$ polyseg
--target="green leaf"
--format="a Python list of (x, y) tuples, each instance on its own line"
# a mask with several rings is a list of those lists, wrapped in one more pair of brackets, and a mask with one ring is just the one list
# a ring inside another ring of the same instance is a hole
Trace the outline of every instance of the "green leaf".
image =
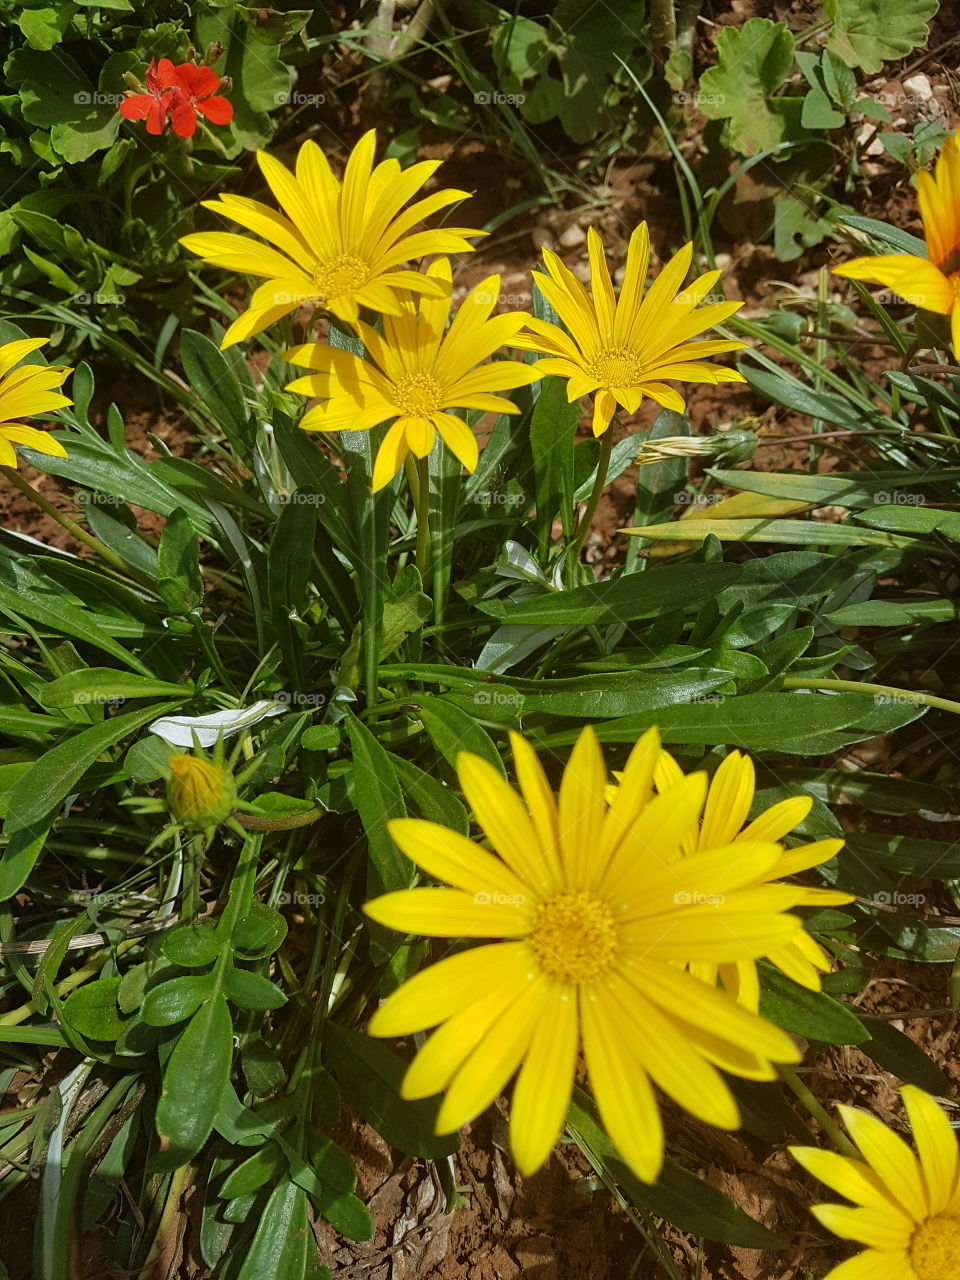
[(303, 616), (312, 567), (312, 556), (317, 524), (317, 504), (293, 502), (283, 507), (270, 539), (267, 558), (267, 594), (273, 631), (283, 657), (285, 669), (296, 691), (305, 687), (303, 656), (307, 639), (307, 626)]
[(832, 99), (845, 113), (854, 108), (857, 91), (856, 77), (844, 61), (832, 50), (826, 49), (822, 57), (822, 70), (825, 87)]
[(923, 257), (927, 257), (927, 250), (924, 241), (897, 227), (881, 221), (838, 211), (835, 216), (838, 222), (872, 236), (878, 243), (879, 250), (883, 252), (891, 251)]
[(202, 1148), (210, 1134), (229, 1080), (233, 1054), (233, 1027), (226, 999), (221, 995), (205, 1002), (193, 1016), (173, 1051), (164, 1074), (162, 1092), (156, 1106), (156, 1127), (161, 1139), (161, 1150), (152, 1163), (157, 1170), (170, 1170), (184, 1165)]
[(805, 94), (801, 116), (801, 123), (803, 127), (812, 131), (839, 128), (845, 123), (845, 116), (833, 107), (826, 93), (820, 87), (813, 87)]
[(776, 1249), (784, 1246), (784, 1240), (750, 1217), (731, 1200), (710, 1185), (667, 1158), (657, 1182), (651, 1186), (642, 1182), (630, 1171), (597, 1121), (593, 1104), (580, 1089), (576, 1089), (566, 1123), (593, 1168), (621, 1188), (632, 1201), (648, 1212), (665, 1219), (682, 1230), (714, 1241), (754, 1249)]
[(213, 973), (193, 976), (182, 976), (163, 982), (146, 992), (140, 1012), (141, 1019), (150, 1026), (163, 1027), (185, 1021), (194, 1015), (213, 990), (215, 979)]
[(52, 709), (92, 704), (103, 704), (126, 699), (174, 697), (183, 702), (192, 692), (192, 686), (177, 684), (105, 667), (90, 667), (68, 673), (41, 687), (38, 692), (43, 705)]
[(928, 21), (936, 14), (939, 7), (938, 0), (899, 0), (892, 6), (885, 0), (824, 0), (824, 10), (833, 25), (828, 37), (828, 49), (834, 51), (850, 67), (859, 67), (868, 75), (878, 75), (886, 62), (898, 61), (928, 41)]
[(863, 1044), (870, 1039), (870, 1033), (850, 1008), (822, 992), (815, 992), (799, 986), (770, 965), (763, 964), (760, 1004), (760, 1013), (784, 1029), (812, 1040), (833, 1044)]
[(283, 916), (273, 908), (255, 901), (248, 913), (235, 924), (232, 934), (232, 942), (235, 948), (243, 953), (243, 959), (258, 959), (273, 954), (283, 942), (287, 932), (287, 923)]
[(286, 1003), (287, 998), (281, 989), (270, 980), (254, 972), (234, 968), (228, 971), (224, 985), (224, 989), (227, 999), (241, 1009), (259, 1011), (274, 1010)]
[(684, 564), (625, 576), (521, 601), (478, 600), (475, 607), (513, 625), (535, 625), (584, 626), (622, 623), (658, 616), (674, 609), (694, 608), (732, 583), (739, 575), (737, 566), (722, 564)]
[(69, 995), (63, 1003), (61, 1015), (70, 1027), (89, 1039), (99, 1041), (116, 1041), (126, 1024), (117, 1007), (117, 997), (121, 980), (117, 978), (104, 978), (83, 985)]
[(538, 548), (541, 561), (545, 562), (551, 546), (553, 521), (558, 511), (564, 515), (568, 525), (572, 514), (573, 468), (573, 449), (580, 409), (578, 401), (569, 402), (566, 393), (567, 379), (547, 376), (540, 384), (530, 423), (529, 436), (534, 475)]
[(457, 755), (461, 752), (468, 752), (483, 758), (505, 776), (503, 762), (495, 745), (486, 730), (477, 723), (476, 717), (483, 716), (486, 703), (482, 687), (474, 699), (475, 713), (471, 714), (443, 698), (426, 697), (419, 699), (419, 715), (435, 747), (451, 767), (455, 768)]
[(204, 587), (199, 559), (199, 540), (188, 512), (181, 506), (170, 513), (160, 538), (157, 553), (157, 589), (168, 612), (181, 617), (190, 614), (203, 603)]
[(55, 7), (48, 7), (23, 9), (17, 18), (17, 22), (29, 46), (34, 50), (48, 51), (58, 44), (69, 27), (76, 12), (76, 5), (72, 3), (63, 3)]
[(434, 1126), (440, 1098), (425, 1099), (413, 1102), (400, 1098), (400, 1086), (407, 1065), (384, 1045), (369, 1037), (329, 1021), (326, 1025), (324, 1050), (336, 1075), (342, 1092), (355, 1106), (365, 1120), (374, 1127), (387, 1143), (408, 1155), (428, 1159), (439, 1159), (458, 1150), (457, 1135), (436, 1136)]
[(0, 903), (20, 891), (35, 863), (56, 810), (82, 776), (106, 750), (156, 717), (156, 707), (152, 706), (109, 719), (59, 743), (37, 759), (17, 783), (10, 794), (5, 829), (7, 844), (0, 866)]
[(729, 26), (720, 29), (715, 40), (717, 64), (706, 69), (701, 76), (697, 97), (698, 110), (709, 119), (729, 120), (727, 134), (731, 145), (743, 154), (750, 155), (775, 145), (786, 137), (787, 129), (780, 102), (772, 97), (785, 82), (793, 66), (795, 40), (786, 23), (751, 17), (741, 27)]
[(416, 872), (412, 863), (402, 855), (387, 831), (387, 821), (406, 816), (406, 809), (390, 756), (361, 722), (348, 712), (346, 718), (354, 761), (354, 794), (358, 812), (365, 831), (369, 847), (368, 887), (374, 894), (410, 887), (415, 880)]
[(837, 546), (876, 546), (907, 548), (913, 545), (913, 540), (882, 532), (867, 533), (855, 526), (794, 519), (759, 518), (749, 519), (699, 519), (694, 517), (666, 524), (623, 530), (628, 534), (653, 540), (698, 542), (713, 535), (722, 542), (767, 543), (808, 546), (824, 545)]
[[(845, 741), (854, 742), (917, 718), (923, 709), (906, 703), (890, 707), (878, 704), (871, 694), (845, 693), (822, 696), (781, 692), (746, 694), (730, 697), (712, 695), (693, 705), (673, 705), (654, 711), (598, 723), (595, 727), (600, 742), (634, 743), (651, 725), (658, 725), (665, 743), (733, 746), (770, 749), (810, 755), (817, 752), (818, 745), (826, 735), (846, 731)], [(536, 739), (539, 746), (546, 749), (574, 742), (580, 731), (576, 729), (550, 733)]]
[(863, 1016), (863, 1024), (870, 1034), (871, 1040), (861, 1049), (885, 1070), (890, 1072), (906, 1083), (912, 1084), (936, 1096), (948, 1097), (952, 1095), (952, 1085), (950, 1079), (940, 1067), (926, 1055), (911, 1038), (884, 1019), (867, 1016)]
[(277, 1092), (284, 1083), (286, 1076), (282, 1063), (261, 1038), (246, 1041), (241, 1050), (241, 1062), (244, 1078), (251, 1093), (256, 1097), (266, 1097)]
[(104, 631), (101, 626), (88, 615), (87, 611), (76, 607), (63, 598), (63, 591), (58, 592), (55, 604), (44, 598), (21, 576), (17, 576), (11, 585), (0, 581), (0, 611), (14, 618), (21, 617), (29, 619), (52, 631), (56, 635), (65, 635), (93, 646), (109, 654), (127, 666), (146, 675), (151, 674), (144, 664)]
[[(927, 879), (949, 880), (960, 879), (960, 846), (953, 842), (933, 841), (905, 836), (874, 833), (850, 833), (845, 840), (845, 847), (851, 853), (869, 862), (901, 875), (912, 875)], [(883, 783), (895, 781), (884, 777)]]
[(259, 1219), (253, 1239), (246, 1250), (237, 1280), (261, 1280), (268, 1276), (273, 1280), (329, 1280), (329, 1271), (319, 1263), (316, 1243), (308, 1221), (306, 1192), (295, 1183), (283, 1178), (275, 1187)]
[(196, 393), (215, 427), (223, 433), (235, 453), (242, 459), (247, 459), (251, 442), (251, 434), (248, 428), (248, 415), (236, 376), (222, 352), (209, 338), (191, 329), (184, 329), (180, 336), (180, 354), (189, 385)]
[(218, 931), (202, 923), (195, 923), (182, 926), (163, 935), (160, 944), (161, 954), (172, 963), (184, 967), (202, 967), (213, 962), (223, 949), (225, 940)]

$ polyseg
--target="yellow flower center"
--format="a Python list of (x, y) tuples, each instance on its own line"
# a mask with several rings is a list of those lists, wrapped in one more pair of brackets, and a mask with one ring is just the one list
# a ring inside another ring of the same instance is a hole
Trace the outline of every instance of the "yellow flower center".
[(393, 402), (403, 415), (412, 417), (425, 416), (440, 410), (442, 406), (443, 389), (440, 383), (431, 375), (423, 373), (413, 373), (404, 375), (394, 382)]
[(910, 1259), (918, 1280), (946, 1280), (946, 1276), (960, 1276), (960, 1218), (940, 1215), (929, 1218), (919, 1225), (914, 1232), (909, 1249)]
[(633, 352), (625, 348), (607, 348), (589, 364), (589, 374), (605, 387), (629, 387), (638, 382), (642, 375), (642, 367)]
[(949, 282), (953, 290), (955, 298), (960, 302), (960, 271), (955, 271), (947, 276)]
[(350, 255), (343, 255), (315, 268), (313, 275), (319, 296), (324, 300), (331, 300), (362, 288), (369, 280), (371, 273), (369, 264), (361, 258)]
[(534, 918), (529, 939), (541, 967), (548, 976), (564, 984), (590, 983), (613, 963), (618, 945), (617, 932), (612, 913), (608, 906), (588, 892), (560, 893), (542, 903)]

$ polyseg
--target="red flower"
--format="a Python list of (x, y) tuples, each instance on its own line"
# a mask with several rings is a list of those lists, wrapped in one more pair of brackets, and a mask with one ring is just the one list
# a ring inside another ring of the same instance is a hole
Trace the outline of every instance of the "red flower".
[(127, 120), (146, 120), (147, 133), (158, 135), (164, 131), (167, 115), (171, 117), (173, 131), (180, 137), (189, 138), (195, 135), (198, 111), (215, 125), (227, 125), (233, 118), (234, 108), (227, 98), (215, 95), (222, 82), (211, 67), (188, 62), (175, 66), (166, 58), (150, 62), (146, 75), (146, 93), (129, 94), (119, 106), (120, 115)]
[(178, 86), (177, 70), (169, 59), (165, 59), (151, 60), (146, 73), (146, 92), (139, 94), (129, 94), (119, 105), (119, 112), (124, 119), (133, 120), (146, 119), (146, 131), (154, 136), (163, 133), (166, 116), (169, 112), (171, 91)]
[(173, 132), (182, 137), (191, 137), (195, 134), (198, 112), (215, 125), (229, 124), (234, 114), (233, 106), (225, 97), (216, 96), (221, 84), (220, 78), (212, 68), (188, 62), (180, 65), (175, 69), (178, 85), (173, 94), (172, 117)]

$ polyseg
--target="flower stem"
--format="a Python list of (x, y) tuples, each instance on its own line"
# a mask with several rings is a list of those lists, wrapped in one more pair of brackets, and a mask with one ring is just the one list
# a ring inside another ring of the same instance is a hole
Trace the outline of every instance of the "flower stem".
[(12, 467), (4, 466), (0, 469), (6, 479), (33, 502), (36, 506), (57, 523), (68, 533), (120, 573), (135, 580), (141, 584), (152, 588), (154, 584), (149, 577), (132, 567), (103, 543), (50, 503)]
[(611, 422), (601, 439), (601, 448), (594, 485), (584, 512), (576, 529), (569, 549), (568, 562), (573, 565), (579, 560), (583, 544), (587, 533), (594, 520), (606, 482), (613, 446), (613, 431)]
[(817, 1099), (797, 1075), (794, 1069), (784, 1064), (780, 1064), (777, 1069), (782, 1080), (786, 1084), (839, 1150), (845, 1155), (860, 1159), (860, 1153)]
[(415, 463), (409, 454), (404, 463), (407, 478), (413, 499), (417, 522), (416, 541), (416, 564), (425, 585), (430, 575), (432, 554), (432, 542), (429, 526), (429, 477), (428, 460), (425, 456)]
[(864, 682), (838, 679), (809, 679), (787, 677), (782, 681), (782, 688), (838, 691), (843, 692), (870, 693), (896, 701), (910, 702), (960, 714), (960, 702), (921, 692), (904, 690), (896, 687)]

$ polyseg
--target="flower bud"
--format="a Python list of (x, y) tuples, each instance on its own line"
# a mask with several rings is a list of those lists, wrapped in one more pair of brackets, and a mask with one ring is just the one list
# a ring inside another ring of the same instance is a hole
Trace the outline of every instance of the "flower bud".
[(185, 825), (205, 830), (226, 820), (233, 811), (236, 801), (236, 786), (232, 774), (226, 769), (202, 758), (188, 754), (172, 756), (169, 761), (170, 774), (167, 790), (169, 808), (175, 818)]

